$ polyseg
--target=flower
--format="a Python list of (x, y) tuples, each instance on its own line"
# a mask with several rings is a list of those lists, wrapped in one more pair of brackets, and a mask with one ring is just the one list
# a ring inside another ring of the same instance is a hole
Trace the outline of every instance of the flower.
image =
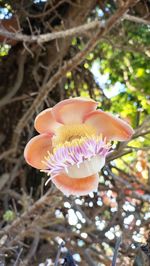
[(56, 186), (60, 190), (66, 195), (85, 195), (98, 188), (98, 173), (105, 164), (105, 160), (110, 148), (109, 142), (112, 140), (125, 141), (129, 140), (133, 133), (133, 129), (124, 121), (100, 110), (96, 110), (97, 104), (93, 99), (78, 97), (76, 98), (68, 99), (60, 102), (52, 108), (49, 108), (43, 111), (36, 117), (34, 125), (36, 130), (40, 133), (40, 135), (33, 137), (28, 143), (25, 148), (24, 155), (28, 164), (47, 173), (50, 177), (47, 182), (51, 180)]

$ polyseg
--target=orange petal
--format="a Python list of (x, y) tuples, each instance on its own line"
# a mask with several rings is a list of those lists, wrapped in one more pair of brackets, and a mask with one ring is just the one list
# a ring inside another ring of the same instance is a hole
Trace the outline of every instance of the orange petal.
[(67, 176), (68, 175), (61, 173), (63, 174), (58, 175), (53, 178), (52, 177), (52, 182), (55, 184), (58, 189), (62, 191), (65, 195), (69, 196), (70, 195), (74, 195), (78, 196), (85, 195), (89, 194), (89, 193), (98, 188), (99, 175), (95, 175), (89, 176), (85, 178), (71, 178)]
[(51, 112), (52, 108), (48, 108), (43, 111), (39, 113), (35, 119), (34, 126), (36, 130), (40, 133), (54, 133), (56, 129), (60, 126), (61, 126), (61, 124), (57, 122), (56, 121), (54, 117)]
[(87, 115), (84, 122), (87, 124), (92, 126), (96, 128), (98, 134), (102, 133), (104, 137), (105, 137), (109, 140), (115, 140), (122, 141), (126, 141), (130, 139), (134, 132), (131, 126), (121, 119), (115, 117), (108, 113), (104, 112), (100, 110), (96, 110), (98, 111), (94, 111), (88, 114)]
[(49, 134), (42, 134), (37, 136), (36, 136), (31, 139), (26, 146), (24, 152), (24, 156), (27, 163), (34, 167), (38, 169), (44, 169), (46, 168), (44, 164), (41, 162), (43, 161), (45, 156), (47, 156), (47, 151), (50, 151), (51, 153), (52, 147), (51, 135)]
[(87, 98), (78, 97), (70, 99), (69, 99), (62, 101), (54, 106), (52, 110), (52, 112), (54, 115), (57, 121), (64, 124), (77, 123), (82, 123), (84, 118), (86, 114), (92, 111), (96, 110), (97, 104), (94, 100)]

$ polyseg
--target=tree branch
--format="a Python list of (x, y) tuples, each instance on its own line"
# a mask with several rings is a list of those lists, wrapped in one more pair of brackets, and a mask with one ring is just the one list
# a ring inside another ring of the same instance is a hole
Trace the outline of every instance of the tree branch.
[(137, 23), (146, 25), (150, 25), (150, 21), (146, 20), (145, 19), (134, 16), (127, 14), (125, 14), (124, 17), (125, 20), (127, 20)]
[(20, 87), (22, 83), (24, 75), (24, 68), (26, 57), (26, 55), (27, 53), (23, 54), (21, 54), (18, 60), (18, 70), (16, 79), (15, 83), (13, 87), (8, 89), (8, 94), (5, 95), (0, 101), (0, 107), (2, 107), (9, 102), (12, 97), (16, 94)]
[(32, 43), (36, 42), (39, 44), (40, 44), (51, 41), (55, 39), (64, 38), (71, 36), (77, 36), (86, 32), (87, 31), (98, 28), (101, 26), (100, 21), (96, 20), (73, 28), (62, 31), (49, 33), (46, 34), (34, 35), (29, 36), (27, 35), (15, 32), (10, 32), (3, 28), (0, 29), (0, 35), (1, 35), (9, 39), (13, 39), (13, 40), (25, 42)]
[(116, 266), (116, 263), (119, 249), (121, 242), (122, 242), (122, 238), (120, 237), (118, 237), (117, 240), (115, 247), (114, 256), (113, 257), (112, 266)]
[(12, 144), (16, 151), (21, 133), (25, 127), (31, 119), (35, 112), (41, 105), (50, 92), (53, 90), (57, 83), (61, 81), (61, 79), (65, 76), (68, 71), (72, 71), (75, 67), (81, 63), (89, 52), (93, 50), (99, 41), (101, 37), (102, 37), (106, 34), (121, 20), (122, 16), (126, 13), (129, 8), (130, 7), (138, 2), (138, 0), (130, 0), (126, 2), (126, 3), (123, 7), (119, 8), (114, 15), (110, 17), (104, 27), (99, 29), (99, 30), (87, 44), (84, 49), (67, 62), (63, 67), (59, 69), (49, 81), (40, 88), (38, 96), (35, 99), (31, 106), (28, 110), (23, 116), (19, 122), (16, 128), (12, 143)]

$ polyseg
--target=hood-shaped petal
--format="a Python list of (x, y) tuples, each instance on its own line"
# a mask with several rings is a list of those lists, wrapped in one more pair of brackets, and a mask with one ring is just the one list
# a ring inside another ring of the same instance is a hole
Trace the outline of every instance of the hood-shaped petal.
[(29, 141), (25, 148), (24, 153), (25, 160), (26, 160), (28, 164), (29, 164), (33, 167), (37, 168), (38, 169), (45, 169), (46, 167), (42, 161), (43, 161), (45, 156), (47, 156), (47, 151), (51, 152), (52, 150), (52, 139), (51, 141), (52, 136), (50, 134), (46, 134), (46, 133), (34, 137)]
[(62, 173), (62, 174), (56, 176), (52, 178), (52, 182), (56, 185), (56, 187), (60, 190), (66, 195), (68, 196), (71, 195), (81, 196), (86, 195), (93, 191), (94, 189), (95, 191), (98, 187), (99, 176), (97, 174), (95, 175), (89, 176), (85, 178), (71, 178), (67, 176), (68, 175)]
[(51, 111), (52, 109), (53, 108), (48, 108), (43, 111), (39, 113), (35, 119), (34, 126), (37, 131), (41, 134), (42, 133), (55, 133), (55, 130), (62, 125), (63, 124), (61, 124), (57, 122), (56, 121)]
[(86, 160), (88, 159), (85, 160), (81, 163), (79, 165), (75, 164), (68, 167), (66, 173), (72, 178), (85, 178), (86, 176), (90, 176), (97, 173), (101, 170), (105, 163), (105, 156), (95, 155), (96, 156), (92, 156), (90, 159)]
[(69, 99), (62, 101), (57, 104), (52, 108), (52, 112), (57, 122), (65, 124), (75, 123), (74, 124), (82, 123), (84, 118), (86, 114), (92, 111), (96, 110), (97, 104), (94, 100), (87, 98), (77, 97), (75, 98)]
[(126, 141), (130, 139), (134, 132), (131, 126), (123, 120), (119, 118), (117, 118), (110, 114), (102, 111), (100, 110), (96, 110), (98, 111), (94, 111), (86, 115), (85, 120), (84, 119), (85, 124), (90, 125), (96, 128), (98, 134), (102, 133), (104, 137), (106, 137), (108, 141), (109, 140)]

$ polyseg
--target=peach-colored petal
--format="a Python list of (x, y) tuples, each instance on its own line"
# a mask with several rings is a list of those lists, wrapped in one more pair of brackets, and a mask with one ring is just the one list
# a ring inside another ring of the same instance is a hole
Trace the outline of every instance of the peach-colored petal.
[(82, 195), (86, 195), (93, 191), (93, 190), (97, 189), (98, 185), (99, 177), (100, 176), (96, 175), (89, 176), (85, 178), (71, 178), (66, 175), (67, 174), (61, 173), (63, 174), (58, 175), (53, 178), (52, 177), (52, 182), (55, 184), (58, 189), (62, 191), (65, 195), (69, 196), (70, 195), (76, 195), (80, 196)]
[(90, 113), (85, 117), (85, 124), (91, 125), (92, 126), (96, 128), (98, 134), (102, 133), (107, 139), (107, 140), (111, 140), (126, 141), (130, 139), (134, 132), (131, 126), (121, 119), (117, 118), (110, 114), (102, 111), (101, 110), (97, 110)]
[(48, 108), (43, 111), (39, 113), (35, 119), (34, 126), (36, 130), (40, 133), (55, 133), (55, 131), (59, 126), (60, 128), (61, 124), (57, 122), (56, 121), (51, 111), (52, 109), (53, 108)]
[(42, 160), (44, 160), (44, 157), (47, 156), (47, 151), (50, 151), (51, 153), (52, 148), (52, 144), (51, 137), (53, 137), (49, 134), (45, 134), (47, 133), (43, 134), (33, 137), (27, 144), (24, 151), (24, 156), (27, 163), (34, 167), (38, 169), (44, 169), (46, 168), (44, 164), (43, 165)]
[(65, 124), (76, 123), (82, 123), (84, 118), (86, 114), (92, 111), (96, 110), (97, 104), (94, 100), (88, 98), (76, 97), (77, 98), (68, 99), (60, 102), (53, 107), (52, 112), (58, 122)]

